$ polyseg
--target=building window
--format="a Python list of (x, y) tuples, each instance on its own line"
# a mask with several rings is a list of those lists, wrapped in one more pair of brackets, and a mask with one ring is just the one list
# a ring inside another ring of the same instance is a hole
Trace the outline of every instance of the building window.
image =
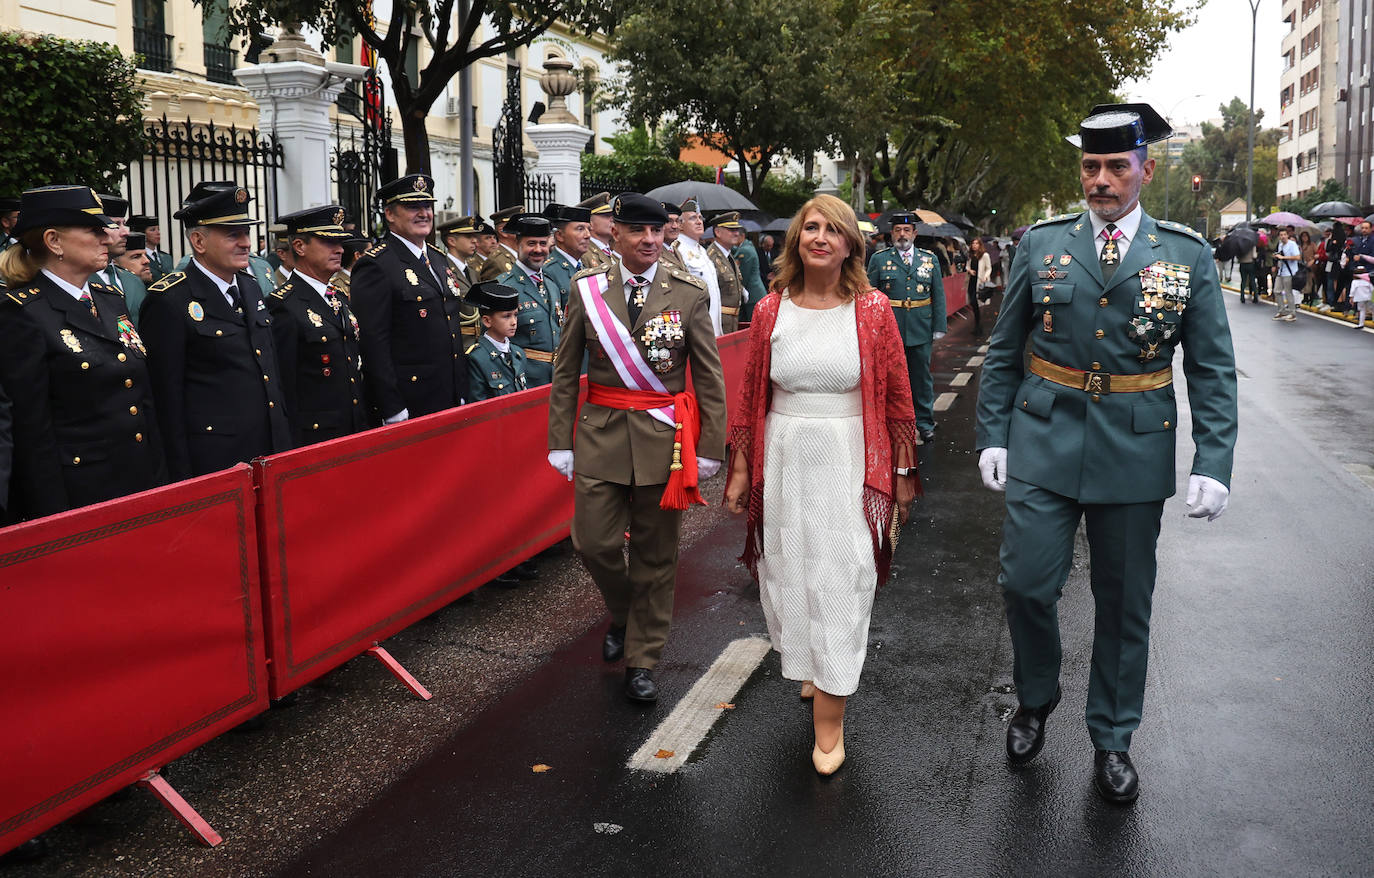
[(233, 84), (235, 80), (231, 74), (237, 63), (237, 52), (229, 47), (231, 37), (228, 25), (228, 7), (227, 0), (207, 0), (202, 5), (203, 25), (204, 59), (207, 80), (215, 82)]
[[(598, 81), (595, 69), (589, 65), (585, 65), (582, 70), (581, 93), (584, 126), (595, 131), (595, 122), (594, 104)], [(587, 154), (596, 154), (596, 137), (594, 133), (588, 140), (584, 150)]]
[(172, 45), (172, 35), (165, 33), (165, 9), (163, 0), (134, 0), (133, 8), (135, 53), (142, 58), (138, 66), (144, 69), (163, 72), (171, 72), (173, 68)]

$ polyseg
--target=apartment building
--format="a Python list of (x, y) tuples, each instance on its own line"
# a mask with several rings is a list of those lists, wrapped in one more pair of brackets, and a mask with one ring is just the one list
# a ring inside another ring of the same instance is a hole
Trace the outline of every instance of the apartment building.
[(1335, 107), (1338, 117), (1334, 176), (1345, 183), (1353, 201), (1362, 206), (1374, 203), (1374, 11), (1369, 0), (1339, 0), (1339, 11)]
[(1289, 28), (1281, 43), (1284, 64), (1280, 80), (1280, 120), (1281, 138), (1278, 149), (1277, 194), (1280, 201), (1301, 195), (1336, 175), (1336, 144), (1339, 111), (1336, 104), (1338, 75), (1337, 65), (1340, 4), (1365, 3), (1369, 0), (1282, 0), (1281, 15)]

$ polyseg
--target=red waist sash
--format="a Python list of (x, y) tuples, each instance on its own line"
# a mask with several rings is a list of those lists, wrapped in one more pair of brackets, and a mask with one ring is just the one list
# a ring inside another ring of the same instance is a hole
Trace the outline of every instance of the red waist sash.
[(622, 410), (643, 410), (673, 407), (675, 434), (670, 475), (660, 503), (660, 508), (684, 510), (692, 503), (707, 505), (699, 493), (696, 448), (700, 425), (695, 395), (686, 391), (675, 394), (635, 390), (617, 386), (608, 386), (589, 382), (587, 403)]

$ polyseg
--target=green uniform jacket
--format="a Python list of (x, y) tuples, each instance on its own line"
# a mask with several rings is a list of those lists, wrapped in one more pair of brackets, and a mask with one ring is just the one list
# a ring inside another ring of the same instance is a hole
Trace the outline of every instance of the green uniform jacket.
[[(894, 302), (894, 312), (904, 345), (908, 347), (932, 343), (934, 333), (948, 331), (943, 281), (937, 257), (928, 251), (913, 247), (912, 264), (908, 267), (895, 247), (876, 252), (869, 260), (868, 277), (873, 286), (884, 293)], [(931, 299), (929, 305), (907, 308), (895, 303)]]
[[(1025, 371), (1022, 349), (1028, 335), (1030, 350), (1049, 361), (1073, 369), (1123, 375), (1150, 373), (1169, 366), (1176, 346), (1182, 344), (1195, 450), (1191, 471), (1229, 485), (1237, 427), (1237, 391), (1234, 357), (1224, 304), (1209, 246), (1189, 228), (1145, 216), (1110, 282), (1104, 285), (1088, 213), (1047, 220), (1025, 233), (1011, 270), (1006, 294), (983, 367), (977, 409), (977, 448), (1007, 447), (1009, 476), (1087, 504), (1148, 502), (1170, 497), (1175, 491), (1175, 431), (1178, 421), (1174, 386), (1147, 391), (1090, 393), (1061, 385)], [(1148, 287), (1163, 286), (1146, 301), (1142, 296), (1142, 276)]]
[[(552, 277), (545, 276), (545, 293), (541, 294), (519, 264), (499, 278), (498, 282), (517, 290), (520, 296), (517, 312), (517, 331), (512, 341), (526, 351), (534, 350), (551, 354), (557, 350), (561, 336), (563, 291)], [(552, 365), (527, 358), (526, 372), (529, 386), (540, 386), (550, 383), (552, 376)]]
[(152, 276), (154, 282), (173, 271), (173, 261), (171, 255), (159, 249), (155, 251), (156, 258), (151, 258), (149, 263)]
[(755, 246), (746, 239), (732, 251), (732, 255), (736, 261), (745, 287), (748, 291), (748, 303), (757, 304), (763, 298), (766, 293), (761, 274), (759, 256)]
[(118, 279), (118, 286), (111, 283), (103, 270), (92, 275), (88, 280), (113, 288), (118, 292), (122, 293), (130, 318), (137, 328), (143, 303), (147, 295), (147, 287), (138, 276), (118, 266), (114, 266), (116, 270)]
[(567, 298), (572, 288), (572, 277), (582, 269), (581, 263), (573, 263), (557, 247), (551, 247), (549, 255), (542, 269), (547, 278), (552, 278), (558, 285), (562, 294), (560, 304), (565, 313), (567, 309)]
[(483, 400), (513, 393), (526, 389), (527, 384), (525, 352), (516, 344), (511, 343), (509, 363), (505, 362), (500, 352), (487, 335), (483, 334), (478, 341), (466, 350), (469, 368), (471, 398), (475, 400)]

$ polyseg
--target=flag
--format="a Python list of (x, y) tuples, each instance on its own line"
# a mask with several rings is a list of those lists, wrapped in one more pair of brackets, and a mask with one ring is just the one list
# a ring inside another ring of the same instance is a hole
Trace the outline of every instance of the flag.
[(715, 174), (715, 178), (714, 182), (719, 185), (724, 185), (724, 166), (717, 166)]

